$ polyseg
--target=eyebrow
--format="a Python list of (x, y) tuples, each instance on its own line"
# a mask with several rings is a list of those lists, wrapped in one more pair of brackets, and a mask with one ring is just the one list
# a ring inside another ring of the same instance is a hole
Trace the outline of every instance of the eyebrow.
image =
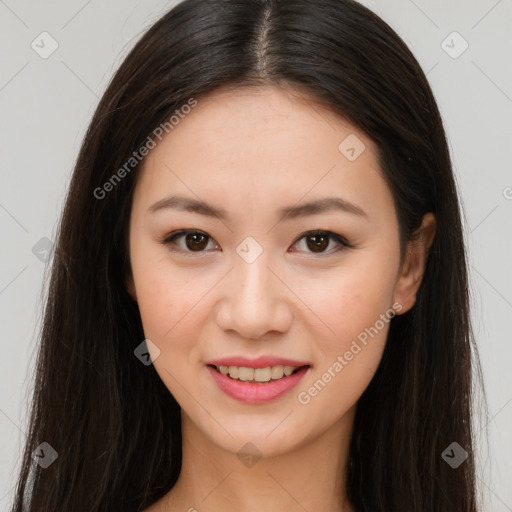
[[(326, 213), (337, 210), (353, 214), (368, 219), (366, 212), (356, 205), (344, 199), (335, 197), (329, 197), (312, 201), (298, 205), (293, 205), (282, 208), (278, 210), (278, 216), (281, 218), (293, 219), (305, 217), (311, 215)], [(225, 209), (211, 205), (201, 200), (186, 197), (177, 195), (168, 197), (158, 201), (148, 208), (147, 213), (154, 213), (161, 210), (170, 208), (194, 213), (223, 220), (227, 220), (230, 217)]]

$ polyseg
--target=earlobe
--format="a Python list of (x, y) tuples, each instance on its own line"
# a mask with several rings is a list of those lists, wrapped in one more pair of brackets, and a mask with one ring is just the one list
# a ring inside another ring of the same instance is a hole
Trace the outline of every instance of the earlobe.
[(406, 253), (395, 289), (395, 302), (399, 303), (402, 307), (399, 314), (403, 314), (412, 308), (416, 300), (416, 296), (424, 275), (429, 251), (434, 239), (436, 230), (436, 221), (435, 216), (431, 213), (427, 213), (423, 218), (422, 223), (417, 232), (417, 236), (408, 245)]

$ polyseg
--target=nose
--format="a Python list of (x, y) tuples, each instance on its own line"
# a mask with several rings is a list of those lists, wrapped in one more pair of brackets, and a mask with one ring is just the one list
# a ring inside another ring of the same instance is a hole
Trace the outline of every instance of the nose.
[(257, 340), (264, 338), (268, 333), (284, 333), (290, 328), (293, 317), (289, 300), (292, 293), (280, 277), (278, 272), (271, 267), (265, 251), (256, 260), (250, 264), (236, 254), (233, 268), (224, 281), (221, 305), (217, 313), (217, 322), (220, 328), (226, 331), (236, 331), (241, 338)]

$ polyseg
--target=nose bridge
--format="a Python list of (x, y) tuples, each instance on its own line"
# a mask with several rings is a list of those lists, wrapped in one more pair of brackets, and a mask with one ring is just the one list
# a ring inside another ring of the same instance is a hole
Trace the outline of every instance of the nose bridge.
[(285, 288), (267, 267), (273, 268), (269, 252), (257, 248), (250, 240), (247, 245), (240, 244), (234, 257), (234, 267), (230, 275), (220, 319), (221, 328), (237, 330), (243, 338), (259, 338), (269, 331), (286, 330), (290, 317), (285, 301)]
[[(271, 282), (274, 277), (268, 268), (270, 264), (269, 252), (255, 246), (253, 242), (249, 241), (241, 244), (238, 248), (233, 278), (235, 280), (234, 287), (234, 291), (236, 303), (244, 310), (244, 314), (250, 317), (250, 313), (257, 314), (263, 314), (270, 306), (273, 301), (274, 285), (276, 284)], [(249, 247), (248, 252), (242, 252)]]
[(271, 274), (267, 266), (271, 265), (270, 258), (270, 251), (266, 250), (261, 243), (257, 241), (254, 237), (248, 236), (237, 246), (236, 250), (234, 276), (236, 293), (241, 301), (264, 298), (269, 295), (271, 284), (270, 280)]

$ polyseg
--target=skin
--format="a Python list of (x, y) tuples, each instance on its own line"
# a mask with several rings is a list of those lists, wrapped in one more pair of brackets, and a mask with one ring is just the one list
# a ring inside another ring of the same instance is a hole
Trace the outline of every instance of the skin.
[[(357, 401), (368, 385), (380, 362), (389, 327), (389, 321), (361, 349), (307, 404), (299, 402), (298, 393), (309, 389), (344, 354), (358, 336), (394, 307), (397, 315), (413, 307), (435, 231), (435, 220), (431, 213), (424, 217), (419, 240), (409, 247), (401, 265), (398, 226), (392, 195), (379, 170), (375, 145), (365, 134), (335, 114), (288, 90), (269, 86), (253, 90), (220, 90), (201, 101), (145, 158), (135, 189), (130, 219), (129, 244), (132, 274), (127, 277), (127, 290), (138, 304), (146, 336), (161, 352), (150, 349), (155, 370), (182, 408), (183, 462), (179, 480), (170, 492), (146, 511), (157, 512), (176, 510), (219, 511), (352, 511), (343, 491), (348, 451)], [(312, 367), (295, 388), (272, 402), (253, 405), (242, 403), (221, 392), (204, 364), (210, 360), (235, 354), (255, 358), (263, 354), (286, 357), (308, 362)], [(297, 219), (278, 218), (277, 209), (325, 197), (340, 197), (364, 210), (366, 218), (338, 209)], [(170, 208), (148, 213), (149, 206), (175, 193), (226, 209), (230, 218), (224, 220)], [(248, 264), (235, 250), (250, 235), (264, 250), (254, 262)], [(366, 149), (352, 162), (337, 147), (349, 135), (356, 135)], [(348, 249), (332, 238), (327, 238), (317, 253), (312, 236), (303, 236), (310, 230), (333, 231), (353, 245)], [(167, 247), (160, 240), (180, 229), (198, 230), (208, 238), (192, 242), (183, 236)], [(249, 468), (236, 455), (249, 441), (262, 457)]]

